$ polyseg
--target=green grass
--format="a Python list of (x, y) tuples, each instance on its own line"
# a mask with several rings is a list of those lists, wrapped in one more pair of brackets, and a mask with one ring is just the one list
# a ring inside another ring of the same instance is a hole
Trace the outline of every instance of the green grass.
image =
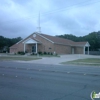
[(3, 60), (15, 60), (24, 61), (37, 60), (42, 58), (38, 58), (28, 57), (20, 57), (10, 56), (12, 57), (8, 56), (0, 56), (0, 60), (2, 61)]
[(58, 55), (38, 55), (41, 57), (61, 57)]
[[(26, 55), (13, 54), (11, 54), (7, 53), (9, 54), (4, 53), (0, 53), (0, 55), (4, 55), (12, 57), (12, 56), (17, 57), (21, 57)], [(42, 54), (44, 55), (39, 55), (40, 58), (41, 57), (61, 57), (58, 55), (54, 55)], [(38, 55), (28, 55), (28, 57), (37, 57)]]
[(99, 65), (100, 67), (100, 58), (89, 58), (85, 59), (80, 59), (66, 62), (62, 62), (62, 64), (67, 64), (80, 65)]

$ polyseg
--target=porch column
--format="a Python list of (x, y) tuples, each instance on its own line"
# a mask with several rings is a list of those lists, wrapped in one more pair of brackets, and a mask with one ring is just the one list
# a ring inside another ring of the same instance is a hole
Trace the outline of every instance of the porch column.
[(84, 48), (83, 54), (85, 54), (85, 45)]
[(24, 54), (26, 49), (26, 44), (24, 42)]
[(37, 52), (37, 42), (36, 44), (36, 54)]
[(88, 56), (89, 54), (89, 45), (88, 47)]

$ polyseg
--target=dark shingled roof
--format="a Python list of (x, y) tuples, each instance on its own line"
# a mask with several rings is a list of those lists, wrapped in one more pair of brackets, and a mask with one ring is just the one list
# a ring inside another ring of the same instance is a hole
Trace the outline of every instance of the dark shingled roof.
[(10, 47), (11, 48), (17, 48), (17, 44), (15, 44)]
[(54, 36), (52, 36), (44, 34), (39, 34), (45, 37), (55, 43), (60, 44), (74, 46), (83, 46), (88, 42), (75, 42), (71, 40), (58, 37)]
[[(40, 34), (36, 32), (33, 33), (29, 36), (26, 38), (22, 40), (10, 47), (11, 48), (17, 48), (17, 44), (24, 41), (30, 37), (31, 35), (35, 34), (43, 36), (43, 37), (48, 39), (56, 44), (59, 44), (73, 46), (85, 46), (87, 42), (75, 42), (71, 40), (62, 38), (60, 37), (52, 36), (44, 34)], [(37, 41), (34, 37), (34, 41), (35, 39), (38, 43), (39, 41), (38, 39)], [(32, 39), (32, 38), (31, 37), (31, 39)]]

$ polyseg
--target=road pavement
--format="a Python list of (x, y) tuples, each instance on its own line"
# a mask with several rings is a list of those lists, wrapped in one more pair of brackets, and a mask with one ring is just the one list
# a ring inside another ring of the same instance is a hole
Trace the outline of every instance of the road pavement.
[(97, 92), (97, 93), (100, 92), (100, 67), (92, 66), (74, 66), (56, 65), (38, 64), (28, 63), (24, 63), (1, 61), (0, 64), (0, 100), (91, 100), (90, 98), (90, 94), (93, 90)]

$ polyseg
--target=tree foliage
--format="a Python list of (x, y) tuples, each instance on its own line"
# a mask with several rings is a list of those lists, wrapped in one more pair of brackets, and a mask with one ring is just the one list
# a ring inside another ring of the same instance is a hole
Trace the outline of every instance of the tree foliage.
[[(72, 40), (76, 42), (88, 41), (90, 45), (90, 50), (92, 50), (92, 51), (100, 49), (100, 31), (96, 32), (89, 33), (88, 35), (82, 36), (78, 36), (80, 37), (71, 34), (57, 35), (57, 37), (59, 37), (67, 39)], [(2, 36), (0, 36), (0, 51), (2, 51), (6, 46), (8, 48), (21, 40), (23, 39), (21, 37), (13, 38), (6, 38)]]
[(72, 40), (76, 42), (88, 41), (90, 45), (90, 50), (92, 50), (92, 51), (100, 49), (100, 31), (96, 32), (94, 32), (87, 34), (89, 35), (81, 36), (77, 37), (77, 36), (71, 34), (57, 35), (57, 37), (61, 37), (67, 39)]
[(5, 47), (7, 49), (8, 48), (16, 43), (21, 40), (23, 39), (20, 37), (9, 39), (11, 38), (6, 38), (2, 36), (0, 36), (0, 51), (5, 51)]

